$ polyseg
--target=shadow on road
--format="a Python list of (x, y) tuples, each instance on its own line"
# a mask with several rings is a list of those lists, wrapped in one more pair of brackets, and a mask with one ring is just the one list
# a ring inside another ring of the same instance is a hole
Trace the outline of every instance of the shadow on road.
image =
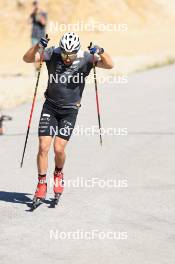
[(28, 205), (28, 204), (32, 202), (32, 199), (31, 199), (27, 196), (32, 194), (26, 193), (22, 193), (12, 192), (0, 191), (0, 201), (3, 201), (11, 203), (19, 203)]
[[(32, 199), (27, 196), (30, 196), (33, 194), (25, 193), (12, 192), (0, 191), (0, 201), (2, 201), (12, 203), (24, 204), (30, 209), (24, 211), (31, 212), (33, 211), (32, 207), (33, 201), (33, 197), (32, 195)], [(55, 206), (53, 206), (53, 202), (45, 199), (42, 203), (37, 206), (38, 208), (41, 204), (45, 204), (49, 205), (49, 208), (55, 208)]]

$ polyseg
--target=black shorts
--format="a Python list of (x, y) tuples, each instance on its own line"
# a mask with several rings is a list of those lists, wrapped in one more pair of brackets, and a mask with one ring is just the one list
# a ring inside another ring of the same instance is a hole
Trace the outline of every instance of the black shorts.
[(68, 141), (70, 138), (74, 128), (76, 122), (78, 111), (79, 110), (69, 108), (69, 109), (56, 108), (51, 106), (46, 102), (45, 102), (42, 110), (39, 124), (38, 133), (39, 136), (53, 136), (51, 137), (57, 136), (64, 139)]

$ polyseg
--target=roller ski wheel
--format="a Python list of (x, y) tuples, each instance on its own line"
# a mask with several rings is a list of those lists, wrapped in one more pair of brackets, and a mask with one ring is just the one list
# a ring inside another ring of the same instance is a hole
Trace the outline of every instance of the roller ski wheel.
[(60, 201), (61, 194), (55, 194), (55, 196), (51, 201), (49, 209), (50, 208), (55, 208), (59, 203), (59, 199)]
[(58, 205), (60, 197), (61, 197), (61, 193), (56, 193), (58, 194), (55, 194), (54, 200), (56, 205)]
[(31, 207), (32, 212), (34, 210), (41, 205), (44, 199), (39, 198), (35, 197), (34, 196), (33, 201)]

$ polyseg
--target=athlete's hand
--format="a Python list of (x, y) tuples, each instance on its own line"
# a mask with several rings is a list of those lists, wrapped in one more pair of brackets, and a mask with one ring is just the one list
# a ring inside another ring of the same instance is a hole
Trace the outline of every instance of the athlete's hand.
[(104, 49), (97, 45), (92, 44), (92, 42), (91, 42), (89, 47), (88, 47), (91, 54), (96, 54), (100, 55), (104, 53)]
[(39, 48), (41, 48), (45, 49), (47, 47), (49, 40), (50, 39), (45, 38), (41, 38), (39, 44), (38, 42)]

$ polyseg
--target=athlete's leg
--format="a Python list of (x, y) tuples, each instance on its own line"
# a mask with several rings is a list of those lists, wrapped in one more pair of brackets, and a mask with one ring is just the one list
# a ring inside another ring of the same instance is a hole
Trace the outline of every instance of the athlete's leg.
[(45, 175), (47, 173), (48, 163), (48, 154), (51, 144), (53, 137), (49, 136), (40, 136), (39, 139), (39, 149), (37, 157), (38, 174), (41, 175)]
[(59, 137), (55, 137), (54, 144), (55, 161), (55, 167), (58, 167), (56, 168), (62, 169), (64, 165), (66, 157), (65, 151), (66, 145), (67, 145), (68, 141), (64, 139)]
[(72, 112), (67, 114), (63, 114), (61, 120), (59, 117), (58, 124), (58, 132), (54, 142), (55, 162), (54, 181), (54, 185), (53, 189), (55, 194), (55, 200), (57, 204), (60, 196), (63, 192), (64, 188), (64, 178), (63, 169), (66, 157), (65, 150), (66, 147), (71, 135), (76, 121), (77, 113), (78, 112)]
[(38, 174), (43, 175), (44, 175), (47, 173), (48, 163), (48, 154), (51, 144), (53, 138), (56, 130), (57, 121), (55, 117), (53, 112), (50, 110), (48, 108), (47, 104), (45, 103), (41, 114), (40, 119), (38, 130), (39, 142), (39, 149), (37, 159), (38, 170)]
[(50, 136), (39, 136), (39, 149), (37, 157), (38, 175), (38, 181), (36, 189), (33, 200), (33, 209), (35, 208), (40, 204), (41, 200), (45, 199), (47, 191), (46, 175), (48, 166), (48, 151), (49, 151), (52, 140), (52, 137)]
[(39, 142), (39, 149), (37, 157), (38, 177), (38, 182), (36, 190), (34, 197), (34, 201), (33, 208), (34, 206), (34, 209), (38, 202), (38, 198), (40, 202), (40, 200), (45, 198), (47, 190), (46, 176), (48, 167), (48, 154), (54, 134), (53, 129), (55, 132), (57, 121), (54, 115), (54, 113), (47, 108), (46, 104), (44, 104), (40, 119), (38, 130)]
[(70, 112), (70, 113), (62, 115), (62, 117), (58, 122), (58, 128), (59, 126), (57, 137), (56, 135), (54, 143), (55, 161), (55, 167), (58, 169), (62, 169), (64, 165), (66, 157), (65, 150), (67, 144), (70, 138), (74, 128), (78, 112), (76, 111), (75, 111)]

